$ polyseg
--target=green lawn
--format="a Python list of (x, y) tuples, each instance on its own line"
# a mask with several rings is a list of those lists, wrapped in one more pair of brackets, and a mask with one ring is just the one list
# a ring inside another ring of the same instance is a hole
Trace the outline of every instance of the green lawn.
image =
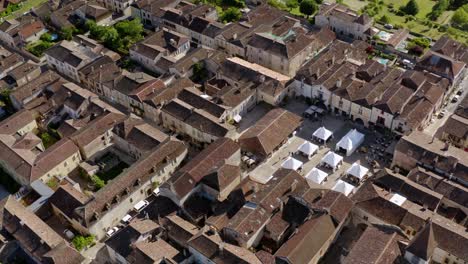
[(50, 147), (58, 141), (60, 140), (46, 131), (40, 131), (38, 135), (38, 136), (42, 141), (43, 144), (46, 149)]
[(6, 20), (16, 18), (20, 16), (24, 13), (30, 11), (30, 9), (38, 6), (44, 3), (48, 2), (48, 0), (27, 0), (23, 2), (21, 2), (21, 8), (16, 11), (5, 18)]
[[(424, 35), (433, 39), (438, 39), (444, 34), (448, 33), (454, 38), (462, 42), (468, 43), (468, 32), (464, 32), (460, 30), (451, 29), (447, 32), (440, 31), (436, 28), (425, 24), (427, 15), (431, 12), (432, 8), (436, 3), (436, 1), (430, 0), (416, 0), (420, 9), (416, 16), (416, 20), (410, 21), (406, 21), (405, 16), (397, 16), (394, 12), (390, 12), (388, 5), (393, 3), (393, 9), (398, 10), (400, 6), (406, 5), (409, 0), (383, 0), (384, 4), (378, 14), (374, 18), (376, 21), (384, 15), (390, 18), (390, 23), (394, 25), (399, 25), (408, 29), (412, 32)], [(344, 4), (357, 11), (358, 11), (369, 2), (366, 0), (344, 0)], [(436, 22), (440, 25), (446, 25), (448, 24), (453, 13), (453, 11), (445, 11)]]
[(105, 172), (103, 172), (99, 171), (96, 175), (97, 176), (106, 183), (110, 180), (114, 179), (116, 177), (120, 174), (121, 174), (123, 170), (129, 167), (128, 164), (124, 163), (125, 162), (120, 162), (120, 163), (110, 169)]

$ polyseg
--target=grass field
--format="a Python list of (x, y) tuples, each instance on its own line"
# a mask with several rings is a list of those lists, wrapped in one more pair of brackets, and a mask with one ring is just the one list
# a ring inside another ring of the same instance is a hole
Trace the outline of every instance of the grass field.
[[(447, 32), (443, 32), (427, 23), (427, 15), (432, 11), (432, 7), (437, 3), (433, 0), (416, 0), (420, 9), (416, 16), (416, 20), (411, 21), (407, 21), (406, 17), (397, 15), (390, 11), (389, 4), (393, 4), (393, 9), (398, 10), (400, 6), (406, 5), (409, 0), (383, 0), (384, 4), (378, 14), (373, 18), (376, 20), (380, 19), (384, 14), (390, 19), (390, 23), (394, 25), (400, 25), (403, 27), (407, 28), (412, 32), (424, 35), (433, 39), (438, 39), (444, 34), (449, 33), (454, 38), (463, 42), (468, 43), (468, 32), (466, 32), (452, 28)], [(344, 0), (344, 4), (356, 11), (360, 10), (370, 2), (366, 0)], [(449, 22), (453, 14), (453, 11), (446, 11), (439, 17), (437, 21), (431, 24), (436, 23), (440, 25), (448, 25)], [(333, 0), (328, 1), (333, 3)]]
[(31, 9), (40, 5), (47, 2), (49, 0), (27, 0), (21, 3), (21, 8), (9, 15), (10, 16), (5, 17), (5, 20), (12, 19), (16, 18), (20, 16), (24, 13), (30, 11)]

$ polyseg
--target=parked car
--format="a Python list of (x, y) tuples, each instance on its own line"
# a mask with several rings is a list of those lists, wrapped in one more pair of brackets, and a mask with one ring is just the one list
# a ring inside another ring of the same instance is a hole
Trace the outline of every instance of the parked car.
[(456, 95), (452, 98), (451, 102), (454, 103), (458, 102), (458, 101), (460, 97), (460, 95)]
[(395, 27), (391, 24), (385, 24), (384, 26), (385, 28), (390, 30), (394, 28)]
[(119, 229), (118, 227), (114, 227), (110, 228), (106, 233), (106, 236), (109, 237), (110, 237), (116, 233)]
[(134, 210), (138, 212), (139, 212), (145, 208), (145, 207), (149, 205), (149, 202), (147, 200), (144, 200), (140, 201), (136, 204), (134, 206)]
[(160, 190), (159, 187), (157, 188), (153, 191), (153, 195), (156, 196), (158, 196), (160, 194)]
[(130, 222), (133, 218), (131, 215), (128, 214), (124, 216), (121, 220), (121, 222), (125, 224), (129, 224)]
[(447, 111), (444, 109), (440, 111), (438, 115), (438, 118), (443, 118), (445, 115)]
[(456, 94), (457, 95), (461, 96), (463, 92), (463, 89), (459, 89)]

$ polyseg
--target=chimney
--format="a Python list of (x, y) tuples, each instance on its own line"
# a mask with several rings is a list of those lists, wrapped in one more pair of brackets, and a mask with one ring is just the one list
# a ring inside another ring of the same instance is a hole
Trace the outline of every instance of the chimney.
[(341, 87), (342, 83), (342, 82), (341, 78), (339, 78), (336, 83), (336, 87), (339, 88)]
[(265, 82), (265, 76), (264, 75), (260, 75), (259, 80), (261, 83)]
[(291, 185), (291, 192), (293, 192), (297, 187), (298, 183), (297, 179), (296, 181), (295, 179)]
[(224, 248), (224, 242), (220, 242), (219, 245), (219, 250), (220, 254), (223, 254)]
[(320, 69), (318, 66), (317, 69), (316, 73), (317, 79), (320, 77), (320, 72), (321, 74)]
[(234, 33), (232, 37), (233, 40), (236, 40), (238, 36), (237, 33)]
[(332, 65), (336, 64), (335, 63), (335, 55), (333, 55), (332, 58)]

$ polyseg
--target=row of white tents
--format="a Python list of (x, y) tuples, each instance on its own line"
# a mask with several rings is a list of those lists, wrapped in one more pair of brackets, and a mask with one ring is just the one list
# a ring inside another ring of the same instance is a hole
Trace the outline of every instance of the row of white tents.
[[(352, 129), (342, 138), (340, 140), (336, 145), (335, 150), (344, 152), (348, 156), (352, 154), (362, 143), (364, 140), (365, 135), (354, 129)], [(333, 132), (329, 130), (322, 126), (313, 133), (312, 137), (320, 142), (326, 142), (333, 136)]]
[[(346, 172), (346, 174), (357, 179), (359, 181), (363, 181), (368, 172), (368, 169), (356, 162), (352, 164), (352, 165)], [(325, 180), (328, 175), (327, 173), (315, 167), (305, 175), (306, 179), (310, 180), (315, 183), (320, 184)]]
[[(345, 153), (347, 157), (354, 152), (364, 140), (364, 135), (355, 129), (351, 129), (344, 137), (340, 139), (336, 145), (335, 151), (339, 151)], [(334, 171), (339, 168), (343, 161), (343, 157), (332, 151), (329, 151), (321, 160), (320, 165), (328, 167)], [(321, 185), (328, 177), (328, 173), (315, 167), (305, 175), (306, 181)], [(298, 147), (297, 152), (298, 153), (303, 155), (309, 159), (318, 152), (319, 146), (309, 141), (306, 141)], [(369, 170), (358, 163), (353, 163), (351, 167), (346, 172), (347, 175), (354, 177), (360, 182), (364, 179)], [(325, 143), (333, 136), (333, 132), (322, 126), (313, 133), (313, 138), (320, 142)], [(288, 157), (281, 165), (282, 168), (294, 170), (296, 171), (302, 169), (303, 165), (303, 162), (293, 157)], [(333, 190), (343, 193), (347, 196), (354, 191), (354, 186), (342, 180), (338, 180), (332, 189)]]

